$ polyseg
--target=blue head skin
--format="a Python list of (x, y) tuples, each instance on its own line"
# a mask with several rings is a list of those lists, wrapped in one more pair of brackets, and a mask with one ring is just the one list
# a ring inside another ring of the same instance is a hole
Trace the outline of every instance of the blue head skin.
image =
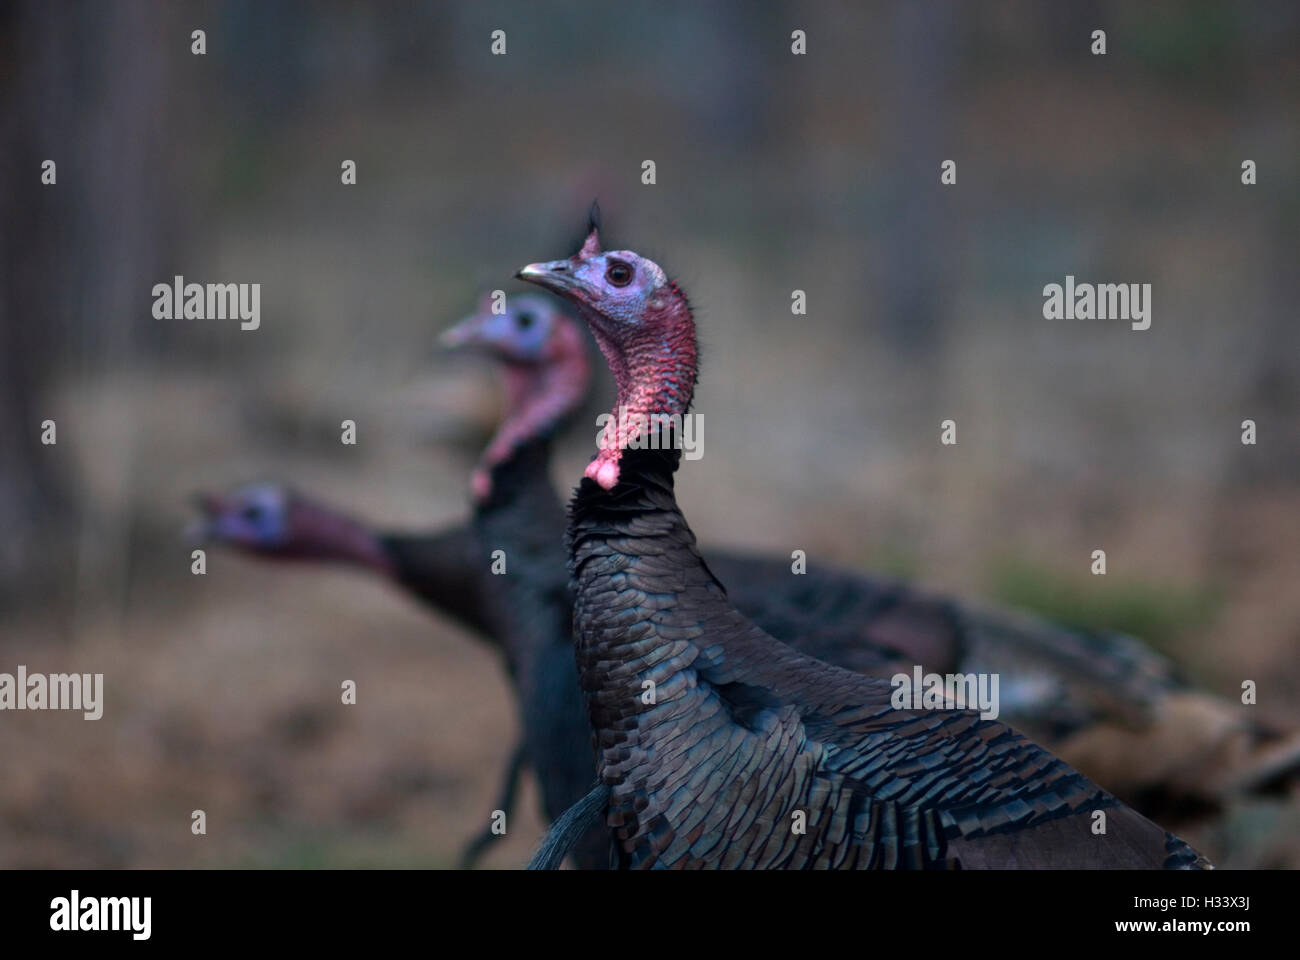
[(440, 339), (442, 345), (449, 348), (470, 347), (486, 351), (504, 362), (527, 365), (540, 364), (546, 360), (548, 343), (562, 313), (550, 298), (531, 294), (508, 296), (503, 314), (492, 314), (490, 296), (483, 299), (477, 311), (443, 334)]
[(244, 487), (227, 494), (202, 493), (195, 498), (203, 517), (189, 530), (193, 539), (230, 546), (244, 552), (275, 560), (336, 562), (365, 567), (390, 576), (396, 571), (379, 537), (363, 523), (334, 508), (311, 500), (276, 483), (262, 483)]
[(292, 494), (280, 484), (264, 483), (246, 486), (228, 494), (202, 493), (196, 498), (203, 517), (195, 531), (202, 539), (227, 544), (258, 553), (272, 553), (292, 548), (294, 539), (291, 518)]
[(641, 417), (686, 414), (696, 382), (697, 354), (694, 319), (685, 296), (658, 264), (629, 250), (603, 251), (594, 222), (580, 251), (567, 259), (528, 264), (516, 275), (570, 300), (590, 327), (618, 386), (618, 399), (596, 457), (584, 473), (608, 491), (618, 483), (622, 450), (628, 446), (637, 421), (632, 418), (630, 428), (625, 413)]
[(550, 433), (581, 404), (590, 381), (590, 367), (578, 328), (557, 303), (544, 295), (522, 294), (509, 297), (501, 314), (492, 313), (493, 299), (490, 294), (481, 299), (478, 311), (444, 334), (440, 340), (446, 347), (471, 347), (491, 356), (499, 364), (505, 401), (504, 416), (493, 439), (483, 453), (471, 478), (471, 491), (477, 503), (486, 504), (491, 493), (493, 468), (506, 462), (522, 444)]

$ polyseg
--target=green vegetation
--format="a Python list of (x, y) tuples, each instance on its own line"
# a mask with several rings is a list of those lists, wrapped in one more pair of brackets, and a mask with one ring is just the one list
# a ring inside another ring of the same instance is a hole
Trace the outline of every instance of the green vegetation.
[(1085, 581), (1075, 577), (1066, 577), (1022, 560), (1003, 560), (994, 563), (989, 595), (993, 598), (1079, 628), (1120, 631), (1139, 637), (1166, 653), (1176, 652), (1184, 636), (1215, 618), (1222, 599), (1212, 590), (1105, 577), (1092, 577)]

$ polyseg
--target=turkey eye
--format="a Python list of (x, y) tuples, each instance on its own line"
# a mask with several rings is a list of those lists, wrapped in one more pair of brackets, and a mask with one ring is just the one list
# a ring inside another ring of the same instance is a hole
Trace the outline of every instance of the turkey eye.
[(526, 330), (530, 328), (534, 321), (534, 315), (529, 312), (523, 312), (518, 315), (516, 319), (516, 323), (519, 329)]
[(258, 505), (248, 505), (242, 511), (242, 515), (244, 519), (251, 522), (255, 522), (260, 520), (262, 515), (262, 508)]
[(630, 283), (633, 275), (631, 267), (625, 263), (618, 261), (612, 261), (607, 268), (606, 275), (606, 279), (612, 284), (618, 287), (624, 287)]

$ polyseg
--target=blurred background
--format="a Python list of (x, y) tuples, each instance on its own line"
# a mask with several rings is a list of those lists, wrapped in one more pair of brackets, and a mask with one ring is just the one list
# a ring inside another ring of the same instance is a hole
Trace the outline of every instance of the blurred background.
[[(516, 723), (504, 676), (491, 650), (383, 584), (347, 571), (275, 567), (211, 550), (205, 577), (190, 574), (191, 493), (279, 479), (393, 529), (432, 530), (468, 515), (467, 474), (499, 411), (488, 366), (437, 354), (435, 337), (527, 262), (569, 255), (597, 195), (607, 242), (656, 257), (692, 296), (702, 337), (705, 456), (682, 469), (678, 495), (704, 545), (737, 545), (910, 576), (965, 596), (1023, 605), (1072, 622), (1135, 632), (1175, 659), (1195, 682), (1230, 697), (1255, 679), (1261, 717), (1300, 727), (1300, 329), (1295, 316), (1300, 159), (1300, 7), (1288, 1), (1239, 3), (472, 3), (36, 3), (0, 7), (0, 671), (104, 672), (105, 716), (7, 712), (0, 720), (0, 867), (445, 866), (487, 820)], [(1282, 798), (1243, 804), (1184, 832), (1222, 866), (1300, 866), (1300, 802)], [(1120, 320), (1044, 321), (1042, 288), (1065, 279), (1153, 284), (1152, 329), (1137, 334)], [(151, 288), (179, 273), (191, 282), (261, 282), (261, 329), (243, 333), (237, 321), (154, 320)], [(613, 397), (602, 381), (593, 407), (560, 449), (554, 480), (567, 491), (594, 448), (594, 413)], [(541, 831), (531, 787), (488, 865), (521, 866)], [(339, 708), (341, 680), (357, 680), (358, 706)], [(939, 422), (957, 420), (958, 445), (939, 446)], [(808, 315), (791, 316), (791, 290), (807, 291)], [(339, 443), (341, 420), (357, 421), (358, 444)], [(791, 30), (807, 31), (807, 56), (791, 55)], [(192, 836), (189, 811), (202, 808), (209, 834)], [(57, 160), (57, 185), (39, 184), (43, 160)], [(1109, 555), (1105, 578), (1088, 572), (1096, 548)], [(939, 185), (944, 159), (957, 161), (957, 185)], [(1257, 421), (1258, 445), (1239, 442), (1245, 418)], [(39, 443), (44, 419), (57, 421), (57, 445)], [(1258, 185), (1241, 185), (1244, 159), (1257, 162)], [(1107, 55), (1088, 52), (1097, 28), (1107, 30)], [(342, 161), (356, 161), (357, 185), (340, 184)], [(494, 29), (506, 31), (507, 55), (489, 53)], [(192, 30), (206, 31), (206, 55), (191, 54)], [(645, 159), (657, 163), (657, 184), (640, 183)]]

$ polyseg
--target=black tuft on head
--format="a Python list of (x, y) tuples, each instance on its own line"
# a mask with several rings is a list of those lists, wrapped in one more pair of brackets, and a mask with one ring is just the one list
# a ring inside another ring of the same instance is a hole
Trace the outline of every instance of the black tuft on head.
[(588, 239), (594, 231), (599, 235), (601, 228), (601, 214), (598, 201), (593, 200), (589, 209), (588, 219), (584, 230), (579, 236), (573, 237), (567, 249), (579, 251), (585, 246)]

